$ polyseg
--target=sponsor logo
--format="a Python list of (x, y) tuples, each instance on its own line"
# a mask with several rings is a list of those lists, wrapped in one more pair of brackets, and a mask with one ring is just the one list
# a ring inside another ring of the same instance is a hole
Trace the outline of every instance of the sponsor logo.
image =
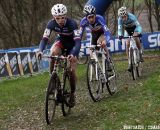
[(148, 40), (150, 49), (151, 48), (160, 47), (160, 33), (158, 34), (154, 34), (148, 35)]

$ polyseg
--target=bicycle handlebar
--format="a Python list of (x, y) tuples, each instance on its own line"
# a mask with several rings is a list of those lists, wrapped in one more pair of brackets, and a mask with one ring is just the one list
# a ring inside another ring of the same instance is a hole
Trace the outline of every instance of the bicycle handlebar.
[(123, 39), (136, 37), (142, 37), (138, 35), (139, 36), (128, 36), (121, 38)]
[(63, 60), (67, 59), (67, 57), (60, 55), (62, 56), (56, 56), (58, 55), (54, 56), (45, 55), (41, 57), (44, 58), (48, 58), (56, 60)]
[(83, 49), (88, 48), (93, 49), (97, 47), (99, 47), (97, 48), (101, 47), (101, 45), (88, 45), (90, 46), (85, 46), (80, 48)]

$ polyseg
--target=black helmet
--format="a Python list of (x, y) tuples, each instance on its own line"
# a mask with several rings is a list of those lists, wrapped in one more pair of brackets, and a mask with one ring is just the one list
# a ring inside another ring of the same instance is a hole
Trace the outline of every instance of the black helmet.
[(84, 10), (83, 8), (83, 13), (87, 14), (85, 15), (96, 14), (96, 8), (94, 6), (90, 5), (85, 5)]

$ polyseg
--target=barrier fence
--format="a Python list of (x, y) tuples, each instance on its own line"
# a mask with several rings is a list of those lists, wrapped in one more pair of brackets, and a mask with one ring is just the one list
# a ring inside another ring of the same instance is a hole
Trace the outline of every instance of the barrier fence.
[[(43, 60), (39, 62), (37, 58), (37, 56), (38, 46), (35, 47), (25, 48), (20, 48), (5, 50), (0, 50), (0, 80), (3, 76), (4, 77), (21, 76), (29, 74), (33, 74), (38, 72), (43, 71), (48, 69), (49, 65), (48, 59), (43, 59)], [(143, 34), (142, 38), (143, 48), (146, 49), (152, 49), (159, 48), (160, 50), (160, 32), (156, 32), (152, 33), (147, 33)], [(120, 42), (117, 38), (113, 37), (110, 41), (111, 42), (107, 45), (111, 53), (114, 53), (121, 52), (125, 51), (126, 46), (125, 45), (125, 41), (121, 42), (123, 43), (121, 45)], [(90, 44), (90, 41), (88, 40), (82, 42), (82, 46), (86, 46)], [(44, 50), (44, 54), (50, 54), (49, 49)], [(85, 54), (89, 54), (89, 50), (85, 49), (81, 50), (85, 52)]]
[(6, 53), (0, 53), (0, 77), (5, 77), (18, 76), (22, 75), (31, 74), (35, 73), (39, 71), (38, 62), (37, 58), (36, 57), (36, 52), (19, 52), (21, 53), (13, 52), (10, 52)]

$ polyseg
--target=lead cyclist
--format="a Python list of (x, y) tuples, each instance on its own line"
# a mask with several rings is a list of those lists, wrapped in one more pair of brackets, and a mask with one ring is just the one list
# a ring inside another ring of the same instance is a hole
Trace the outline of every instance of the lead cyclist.
[[(65, 5), (61, 4), (57, 4), (53, 6), (51, 10), (51, 15), (52, 13), (53, 17), (48, 23), (44, 32), (43, 37), (39, 45), (39, 51), (38, 56), (41, 57), (42, 57), (42, 53), (47, 43), (52, 31), (53, 31), (57, 34), (57, 38), (55, 42), (52, 46), (50, 50), (52, 56), (59, 55), (63, 54), (64, 50), (67, 50), (68, 59), (70, 62), (71, 67), (70, 74), (71, 95), (70, 102), (70, 106), (73, 107), (74, 107), (75, 103), (75, 99), (76, 81), (76, 76), (77, 58), (81, 47), (80, 36), (77, 24), (74, 20), (67, 17), (67, 9)], [(52, 73), (54, 64), (54, 62), (52, 59), (50, 62), (50, 73)]]
[[(128, 13), (126, 7), (121, 7), (120, 9), (119, 7), (118, 14), (119, 18), (118, 19), (118, 36), (120, 40), (122, 40), (124, 35), (126, 36), (130, 35), (128, 36), (141, 36), (142, 30), (142, 28), (136, 17), (136, 16), (129, 12)], [(144, 61), (142, 55), (142, 46), (140, 40), (140, 38), (138, 37), (133, 38), (135, 39), (138, 50), (139, 48), (140, 56), (140, 61), (142, 62)], [(127, 46), (126, 51), (127, 56), (128, 58), (129, 50), (130, 41), (128, 38), (126, 41), (126, 48)], [(131, 71), (131, 66), (129, 63), (128, 70), (129, 71)], [(123, 32), (124, 30), (124, 34), (123, 36)]]

